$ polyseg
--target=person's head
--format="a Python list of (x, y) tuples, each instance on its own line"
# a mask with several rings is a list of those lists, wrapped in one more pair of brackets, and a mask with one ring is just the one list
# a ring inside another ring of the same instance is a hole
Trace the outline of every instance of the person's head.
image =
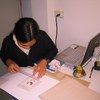
[(35, 44), (39, 30), (39, 27), (37, 23), (34, 19), (30, 18), (21, 18), (16, 22), (13, 32), (15, 35), (19, 45), (25, 48), (28, 48)]

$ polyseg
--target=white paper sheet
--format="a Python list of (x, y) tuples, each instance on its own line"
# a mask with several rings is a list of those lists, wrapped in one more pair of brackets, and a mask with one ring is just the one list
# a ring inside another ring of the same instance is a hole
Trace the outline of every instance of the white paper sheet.
[[(7, 79), (9, 81), (7, 81), (3, 84), (0, 85), (0, 88), (4, 89), (6, 91), (20, 100), (40, 100), (39, 95), (44, 92), (46, 91), (57, 84), (58, 82), (59, 84), (59, 81), (54, 79), (47, 76), (46, 75), (39, 80), (41, 82), (36, 86), (33, 87), (35, 88), (29, 89), (29, 91), (26, 90), (18, 86), (21, 82), (27, 80), (29, 77), (21, 73), (12, 74), (8, 73), (6, 74), (1, 78)], [(22, 70), (30, 74), (31, 75), (33, 70), (29, 68), (22, 68)]]
[(29, 77), (24, 80), (19, 83), (21, 84), (18, 84), (19, 87), (26, 90), (26, 91), (30, 91), (31, 90), (37, 86), (41, 83), (41, 81), (34, 78)]

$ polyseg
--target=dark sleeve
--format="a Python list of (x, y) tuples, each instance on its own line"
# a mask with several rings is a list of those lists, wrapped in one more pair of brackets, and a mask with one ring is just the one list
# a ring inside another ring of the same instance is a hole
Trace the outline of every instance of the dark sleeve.
[(9, 48), (8, 50), (9, 46), (9, 39), (5, 38), (3, 41), (0, 52), (0, 56), (1, 60), (5, 63), (3, 64), (6, 64), (6, 61), (9, 57)]
[(54, 58), (58, 52), (58, 50), (51, 38), (50, 38), (46, 32), (42, 31), (41, 30), (42, 34), (41, 32), (42, 36), (42, 38), (44, 42), (45, 47), (47, 51), (47, 53), (45, 57), (45, 59), (50, 61), (54, 59)]

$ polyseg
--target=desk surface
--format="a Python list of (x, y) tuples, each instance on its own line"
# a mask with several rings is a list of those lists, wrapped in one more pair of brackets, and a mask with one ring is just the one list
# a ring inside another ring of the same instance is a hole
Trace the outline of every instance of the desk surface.
[[(91, 89), (99, 93), (100, 93), (100, 80), (99, 75), (100, 77), (100, 71), (94, 70), (93, 71), (91, 78), (89, 78), (89, 77), (91, 70), (92, 66), (92, 62), (88, 63), (88, 65), (84, 67), (84, 69), (86, 72), (86, 76), (80, 79), (83, 80), (82, 84), (83, 83), (84, 85), (84, 82), (85, 82), (86, 87), (87, 86)], [(3, 87), (5, 90), (9, 88), (10, 89), (11, 93), (14, 96), (17, 94), (13, 92), (15, 91), (12, 91), (12, 86), (13, 88), (13, 89), (18, 90), (17, 92), (18, 95), (18, 91), (19, 91), (18, 88), (14, 88), (14, 85), (16, 85), (18, 82), (19, 81), (17, 80), (22, 81), (23, 78), (24, 80), (26, 76), (21, 74), (20, 72), (20, 75), (15, 74), (14, 76), (14, 74), (12, 75), (8, 73), (4, 75), (5, 76), (0, 77), (0, 85), (1, 89)], [(51, 87), (52, 87), (58, 83), (60, 81), (54, 80), (52, 79), (55, 78), (59, 80), (63, 79), (63, 78), (67, 76), (65, 75), (68, 75), (72, 77), (73, 77), (73, 71), (67, 67), (66, 66), (62, 66), (59, 70), (59, 72), (53, 73), (48, 72), (47, 75), (49, 75), (49, 76), (54, 78), (44, 77), (48, 79), (47, 83), (46, 83), (47, 85), (49, 80), (49, 82), (52, 81), (55, 83), (51, 84), (51, 85), (48, 89)], [(24, 91), (20, 90), (22, 93), (21, 95), (20, 93), (20, 97), (23, 98), (22, 95), (24, 95), (27, 93)], [(33, 95), (34, 90), (31, 94), (30, 91), (28, 94), (31, 98), (30, 94)], [(13, 83), (11, 82), (15, 82), (15, 84), (11, 84)], [(35, 100), (40, 100), (39, 98)], [(17, 79), (19, 80), (14, 79), (16, 78), (17, 76)], [(9, 87), (8, 86), (7, 84), (9, 83)], [(43, 83), (44, 85), (45, 87), (45, 83)], [(22, 99), (20, 100), (24, 100), (26, 99)], [(85, 81), (87, 81), (86, 83)], [(9, 92), (8, 90), (7, 92)], [(50, 83), (49, 84), (50, 86)]]
[[(0, 88), (4, 90), (10, 94), (15, 97), (19, 100), (26, 100), (30, 99), (28, 100), (33, 100), (33, 98), (36, 100), (40, 100), (39, 95), (44, 92), (48, 90), (48, 89), (52, 87), (58, 83), (59, 83), (59, 81), (49, 77), (46, 75), (39, 80), (37, 84), (36, 84), (32, 86), (33, 85), (29, 85), (33, 87), (27, 89), (26, 87), (20, 87), (21, 82), (22, 83), (24, 83), (26, 84), (22, 86), (26, 86), (27, 82), (29, 82), (29, 79), (33, 80), (33, 79), (26, 75), (20, 72), (17, 73), (13, 73), (15, 74), (8, 73), (4, 75), (1, 77), (0, 78)], [(29, 73), (30, 75), (31, 76), (30, 72), (31, 74), (33, 71), (33, 70), (27, 67), (28, 68), (21, 68), (21, 70), (23, 70), (25, 72)], [(24, 81), (27, 80), (26, 82)]]
[[(100, 71), (96, 70), (93, 70), (93, 72), (91, 78), (89, 78), (93, 64), (92, 63), (94, 62), (90, 61), (84, 68), (85, 72), (86, 72), (86, 76), (79, 79), (84, 80), (91, 83), (89, 85), (88, 87), (93, 90), (99, 93), (100, 93)], [(62, 72), (71, 76), (73, 76), (73, 71), (68, 68), (69, 67), (64, 66), (59, 70)]]

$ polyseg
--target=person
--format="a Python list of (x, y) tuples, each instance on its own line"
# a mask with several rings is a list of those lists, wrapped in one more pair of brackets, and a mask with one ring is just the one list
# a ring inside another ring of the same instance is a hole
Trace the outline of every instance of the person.
[(20, 18), (15, 24), (13, 31), (7, 36), (4, 39), (1, 47), (0, 54), (1, 59), (7, 67), (9, 72), (14, 73), (18, 72), (22, 69), (20, 67), (34, 66), (34, 65), (35, 62), (39, 62), (36, 67), (34, 67), (33, 74), (34, 76), (38, 71), (38, 78), (40, 78), (45, 74), (46, 70), (46, 66), (50, 61), (54, 59), (54, 58), (58, 52), (58, 50), (57, 48), (51, 39), (44, 30), (40, 30), (39, 26), (36, 21), (32, 18), (26, 17), (23, 18)]

